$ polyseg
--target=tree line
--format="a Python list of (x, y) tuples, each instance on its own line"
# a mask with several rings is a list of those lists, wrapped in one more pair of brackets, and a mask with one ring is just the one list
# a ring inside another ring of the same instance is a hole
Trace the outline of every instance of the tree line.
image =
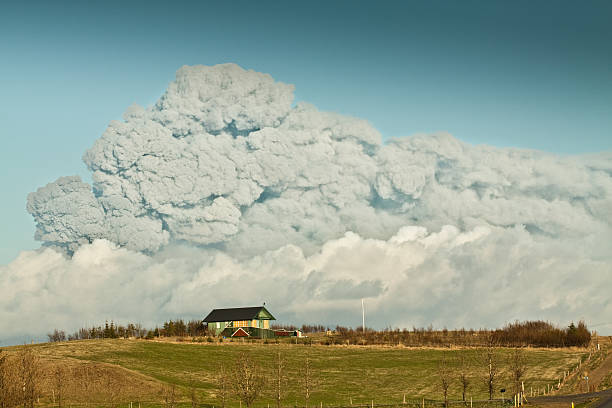
[(558, 328), (548, 322), (542, 321), (527, 321), (507, 324), (503, 329), (494, 331), (493, 334), (495, 341), (500, 344), (515, 346), (531, 346), (558, 347), (587, 346), (591, 340), (591, 335), (584, 321), (579, 321), (577, 326), (573, 322), (566, 328)]
[(497, 346), (510, 347), (570, 347), (574, 346), (583, 347), (588, 346), (591, 340), (591, 334), (582, 320), (576, 326), (573, 322), (566, 328), (559, 328), (548, 322), (540, 321), (526, 321), (508, 324), (502, 328), (493, 330), (483, 329), (434, 330), (431, 325), (427, 328), (399, 329), (393, 329), (375, 330), (367, 328), (355, 329), (341, 326), (337, 326), (333, 331), (333, 335), (325, 341), (330, 344), (392, 345), (419, 346), (435, 346), (439, 347), (458, 346), (480, 347), (487, 346), (491, 338)]
[(47, 335), (49, 342), (56, 342), (77, 340), (100, 339), (137, 338), (149, 339), (163, 337), (193, 337), (206, 336), (207, 332), (206, 328), (201, 321), (197, 320), (184, 321), (183, 319), (165, 321), (162, 326), (151, 329), (145, 328), (140, 324), (129, 323), (125, 325), (116, 324), (113, 320), (102, 325), (81, 328), (72, 333), (67, 335), (66, 331), (57, 329)]
[[(425, 328), (378, 330), (337, 326), (332, 329), (322, 325), (272, 325), (271, 329), (301, 330), (304, 334), (325, 333), (329, 335), (316, 340), (322, 344), (385, 345), (426, 346), (436, 346), (440, 347), (457, 346), (484, 347), (491, 338), (498, 346), (513, 347), (523, 347), (527, 346), (538, 347), (587, 347), (591, 340), (591, 335), (584, 321), (579, 321), (577, 325), (572, 322), (567, 328), (559, 328), (549, 322), (541, 321), (517, 322), (506, 324), (503, 328), (494, 330), (482, 329), (434, 330), (432, 326)], [(65, 331), (57, 329), (47, 335), (50, 342), (73, 340), (113, 338), (139, 338), (150, 339), (164, 337), (210, 337), (205, 325), (200, 320), (189, 320), (178, 319), (165, 321), (162, 326), (148, 329), (139, 324), (118, 325), (111, 321), (101, 325), (80, 329), (67, 336)]]

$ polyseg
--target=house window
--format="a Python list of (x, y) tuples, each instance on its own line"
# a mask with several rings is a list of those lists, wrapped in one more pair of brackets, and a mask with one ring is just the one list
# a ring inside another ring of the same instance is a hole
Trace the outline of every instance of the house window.
[(220, 327), (220, 322), (218, 322), (216, 324), (218, 330)]

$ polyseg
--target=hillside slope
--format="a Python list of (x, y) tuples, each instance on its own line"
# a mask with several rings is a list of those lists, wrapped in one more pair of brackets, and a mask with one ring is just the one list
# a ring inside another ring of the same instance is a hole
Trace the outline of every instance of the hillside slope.
[[(173, 343), (138, 340), (88, 340), (72, 342), (42, 344), (33, 346), (46, 365), (48, 381), (47, 394), (53, 387), (53, 367), (58, 364), (74, 367), (85, 364), (94, 367), (106, 367), (109, 387), (113, 387), (122, 400), (159, 401), (172, 385), (176, 386), (176, 392), (185, 400), (193, 387), (201, 402), (217, 403), (217, 388), (219, 367), (230, 368), (241, 353), (248, 353), (272, 377), (278, 352), (284, 360), (286, 380), (284, 403), (291, 406), (304, 403), (303, 368), (307, 357), (312, 364), (314, 381), (312, 389), (311, 403), (330, 405), (368, 403), (373, 400), (378, 403), (399, 402), (404, 398), (442, 399), (438, 369), (441, 359), (448, 359), (451, 366), (457, 369), (461, 358), (469, 364), (469, 381), (468, 398), (483, 399), (488, 397), (485, 384), (485, 369), (479, 362), (479, 349), (434, 349), (430, 348), (313, 346), (289, 344), (211, 343)], [(564, 371), (571, 369), (587, 354), (583, 349), (525, 349), (528, 367), (524, 378), (526, 389), (543, 389), (548, 384), (556, 384)], [(509, 370), (510, 349), (498, 349), (500, 373), (496, 389), (512, 389)], [(458, 374), (453, 372), (448, 398), (461, 399), (461, 390)], [(273, 403), (270, 392), (258, 401), (264, 404)], [(72, 383), (83, 383), (83, 378), (73, 378)], [(19, 348), (8, 348), (8, 352), (15, 352)], [(69, 372), (78, 377), (78, 369)]]

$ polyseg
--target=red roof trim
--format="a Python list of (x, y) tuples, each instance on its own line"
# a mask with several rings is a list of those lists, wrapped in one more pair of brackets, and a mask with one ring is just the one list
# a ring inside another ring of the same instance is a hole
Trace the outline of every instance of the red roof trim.
[(230, 336), (233, 337), (248, 337), (250, 336), (246, 331), (241, 328), (239, 328)]

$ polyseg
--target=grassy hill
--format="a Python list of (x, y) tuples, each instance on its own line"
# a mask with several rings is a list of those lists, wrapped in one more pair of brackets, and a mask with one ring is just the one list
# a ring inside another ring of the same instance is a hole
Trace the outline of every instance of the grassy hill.
[[(311, 404), (340, 405), (367, 403), (397, 403), (402, 401), (404, 395), (409, 399), (442, 399), (438, 371), (439, 363), (444, 357), (456, 366), (458, 357), (471, 363), (469, 397), (484, 399), (488, 397), (483, 366), (478, 361), (479, 349), (441, 349), (390, 347), (330, 346), (293, 344), (207, 343), (178, 343), (135, 340), (86, 340), (70, 342), (33, 345), (43, 362), (43, 370), (46, 374), (43, 392), (48, 400), (57, 381), (57, 367), (64, 367), (65, 396), (75, 404), (87, 398), (102, 401), (112, 397), (104, 395), (114, 389), (113, 401), (160, 401), (170, 385), (175, 385), (181, 399), (187, 400), (191, 388), (195, 389), (201, 402), (219, 405), (217, 390), (217, 375), (221, 366), (230, 367), (241, 353), (247, 353), (273, 376), (276, 354), (279, 350), (285, 362), (286, 383), (285, 406), (304, 405), (302, 370), (307, 357), (311, 361), (316, 382), (312, 393)], [(542, 388), (557, 383), (563, 372), (574, 368), (580, 359), (585, 359), (588, 354), (584, 349), (526, 349), (527, 369), (524, 379), (526, 390)], [(512, 388), (508, 367), (511, 349), (499, 348), (501, 374), (495, 390)], [(79, 384), (84, 385), (83, 375), (89, 375), (99, 383), (98, 388), (92, 388), (86, 396), (78, 393)], [(458, 378), (454, 374), (449, 392), (450, 399), (461, 399), (461, 387)], [(273, 399), (270, 393), (257, 401), (259, 406), (273, 405)], [(228, 405), (238, 406), (238, 401), (232, 398)], [(15, 347), (6, 350), (13, 353), (19, 349)]]

